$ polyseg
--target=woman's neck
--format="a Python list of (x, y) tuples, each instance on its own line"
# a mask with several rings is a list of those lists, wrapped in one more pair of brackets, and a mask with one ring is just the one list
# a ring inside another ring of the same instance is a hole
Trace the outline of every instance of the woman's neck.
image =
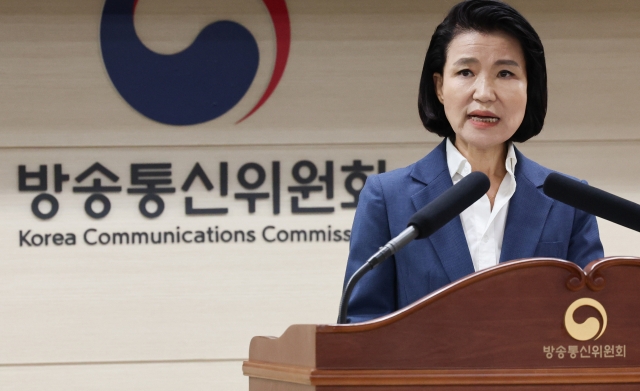
[(469, 162), (473, 170), (485, 173), (492, 181), (495, 179), (502, 180), (506, 174), (505, 162), (507, 154), (507, 142), (487, 149), (480, 149), (463, 142), (459, 138), (455, 140), (454, 145), (458, 150)]
[(507, 173), (506, 168), (507, 142), (488, 149), (479, 149), (461, 141), (457, 138), (454, 145), (463, 156), (467, 159), (471, 166), (473, 171), (480, 171), (487, 175), (490, 181), (490, 188), (487, 193), (490, 203), (491, 210), (493, 208), (495, 199), (501, 183)]

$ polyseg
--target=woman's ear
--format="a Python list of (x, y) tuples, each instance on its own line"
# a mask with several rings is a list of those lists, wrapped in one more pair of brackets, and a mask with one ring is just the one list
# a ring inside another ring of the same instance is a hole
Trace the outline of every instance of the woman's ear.
[(444, 104), (444, 100), (442, 92), (443, 79), (442, 75), (438, 73), (434, 73), (433, 75), (433, 79), (435, 87), (435, 91), (438, 98), (441, 104)]

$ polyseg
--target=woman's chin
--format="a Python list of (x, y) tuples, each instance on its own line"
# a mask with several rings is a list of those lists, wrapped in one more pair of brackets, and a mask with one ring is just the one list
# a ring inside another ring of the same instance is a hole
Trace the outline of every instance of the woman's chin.
[[(495, 148), (504, 144), (512, 137), (515, 132), (515, 130), (506, 129), (503, 122), (502, 124), (499, 120), (495, 126), (484, 128), (480, 128), (472, 125), (471, 121), (466, 121), (466, 122), (460, 131), (456, 131), (456, 139), (459, 140), (470, 148), (488, 150)], [(456, 146), (458, 146), (458, 142), (456, 142)]]
[(456, 135), (456, 147), (460, 148), (459, 143), (463, 143), (462, 148), (468, 149), (483, 150), (491, 150), (501, 146), (509, 139), (507, 138), (503, 138), (495, 137), (495, 135), (481, 134), (474, 134), (467, 137), (463, 135)]

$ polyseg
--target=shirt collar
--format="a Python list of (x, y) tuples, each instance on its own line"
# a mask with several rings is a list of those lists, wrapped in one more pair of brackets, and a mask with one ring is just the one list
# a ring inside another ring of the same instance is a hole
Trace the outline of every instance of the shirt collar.
[[(447, 138), (446, 145), (446, 154), (448, 167), (451, 178), (458, 174), (463, 177), (464, 177), (470, 173), (472, 169), (468, 161), (457, 149), (450, 140), (451, 139)], [(514, 177), (515, 167), (517, 163), (517, 158), (515, 153), (515, 149), (512, 142), (508, 142), (507, 156), (505, 162), (505, 167), (508, 173)]]

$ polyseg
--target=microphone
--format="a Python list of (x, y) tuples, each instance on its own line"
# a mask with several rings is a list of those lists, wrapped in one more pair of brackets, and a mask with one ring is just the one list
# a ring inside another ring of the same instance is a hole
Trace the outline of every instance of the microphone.
[(631, 229), (640, 232), (640, 205), (599, 189), (569, 178), (557, 173), (552, 173), (546, 179), (543, 186), (543, 190), (546, 195), (568, 205), (594, 215)]
[(482, 172), (472, 172), (426, 206), (421, 209), (412, 216), (408, 224), (418, 231), (417, 239), (426, 238), (457, 216), (483, 196), (490, 189), (490, 182), (488, 177)]
[(410, 219), (406, 229), (382, 247), (357, 270), (349, 280), (344, 290), (340, 305), (338, 324), (346, 323), (347, 313), (347, 304), (354, 286), (366, 273), (388, 258), (413, 240), (426, 238), (457, 216), (483, 196), (490, 188), (489, 178), (481, 172), (472, 172), (413, 215)]

